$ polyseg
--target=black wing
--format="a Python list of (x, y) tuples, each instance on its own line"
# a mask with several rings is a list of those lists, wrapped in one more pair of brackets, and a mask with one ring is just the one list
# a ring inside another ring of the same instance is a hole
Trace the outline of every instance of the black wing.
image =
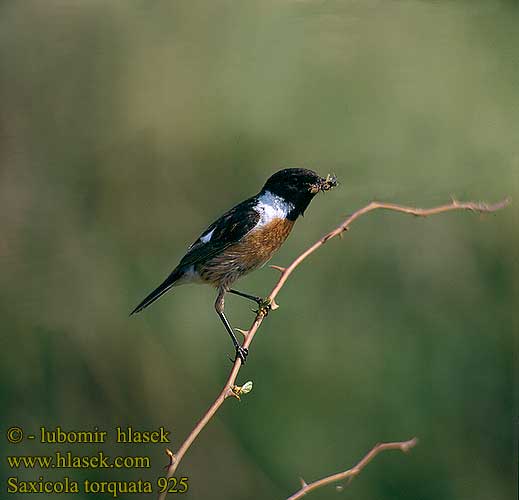
[(217, 254), (238, 241), (255, 227), (260, 218), (259, 213), (253, 209), (257, 202), (257, 197), (253, 197), (237, 205), (227, 212), (207, 228), (197, 240), (189, 247), (188, 251), (179, 264), (159, 287), (152, 291), (130, 314), (138, 313), (150, 305), (173, 287), (176, 282), (183, 276), (186, 267), (203, 261)]
[(237, 242), (253, 229), (257, 224), (260, 218), (260, 214), (254, 209), (257, 203), (257, 197), (252, 197), (235, 206), (210, 225), (194, 243), (189, 248), (187, 253), (182, 259), (178, 267), (188, 266), (202, 262), (211, 257), (219, 253), (231, 245)]

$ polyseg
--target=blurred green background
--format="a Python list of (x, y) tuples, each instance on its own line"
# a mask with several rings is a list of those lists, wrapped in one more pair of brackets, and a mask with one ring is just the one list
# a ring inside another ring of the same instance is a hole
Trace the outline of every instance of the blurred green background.
[[(2, 315), (0, 400), (2, 428), (18, 424), (31, 433), (43, 425), (73, 430), (132, 425), (140, 430), (163, 426), (171, 431), (175, 450), (218, 393), (230, 369), (231, 344), (213, 309), (215, 291), (208, 287), (181, 287), (135, 318), (128, 312), (170, 272), (187, 247), (211, 221), (237, 202), (257, 192), (269, 175), (282, 167), (301, 166), (338, 174), (340, 188), (316, 198), (272, 264), (284, 265), (356, 209), (374, 199), (428, 207), (448, 201), (450, 197), (491, 201), (519, 194), (519, 10), (515, 2), (481, 1), (143, 1), (3, 1), (0, 5), (0, 310)], [(516, 205), (492, 216), (451, 213), (424, 220), (397, 214), (374, 213), (358, 221), (343, 240), (334, 240), (311, 257), (291, 278), (277, 300), (282, 307), (269, 317), (256, 337), (239, 382), (254, 380), (254, 390), (240, 402), (228, 401), (186, 456), (177, 474), (189, 476), (189, 499), (283, 499), (298, 488), (299, 475), (309, 481), (352, 466), (375, 442), (420, 437), (420, 444), (408, 457), (392, 451), (378, 458), (341, 494), (329, 486), (308, 498), (487, 500), (511, 498), (517, 486), (517, 362), (518, 251), (519, 237)], [(165, 462), (164, 445), (127, 446), (108, 443), (103, 446), (63, 446), (63, 450), (151, 456), (151, 470), (8, 470), (2, 457), (3, 473), (25, 479), (157, 479)], [(240, 289), (265, 296), (278, 276), (266, 267), (240, 281)], [(253, 317), (248, 302), (230, 296), (226, 310), (233, 324), (246, 329)], [(30, 442), (8, 446), (3, 437), (3, 454), (50, 454), (56, 447)]]

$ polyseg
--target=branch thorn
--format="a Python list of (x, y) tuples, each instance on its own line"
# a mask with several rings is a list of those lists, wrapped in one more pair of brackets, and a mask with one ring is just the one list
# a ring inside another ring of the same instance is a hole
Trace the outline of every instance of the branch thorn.
[(451, 202), (453, 206), (457, 206), (458, 205), (458, 201), (454, 195), (452, 193), (450, 196)]
[(269, 267), (278, 271), (282, 273), (286, 271), (286, 268), (284, 267), (279, 266), (275, 265), (269, 265)]
[(249, 330), (245, 330), (235, 327), (234, 326), (234, 330), (235, 330), (243, 335), (244, 338), (248, 338), (247, 337), (249, 333)]
[(165, 452), (169, 459), (170, 463), (166, 466), (164, 467), (167, 469), (173, 465), (176, 461), (176, 458), (173, 452), (168, 448), (166, 448)]

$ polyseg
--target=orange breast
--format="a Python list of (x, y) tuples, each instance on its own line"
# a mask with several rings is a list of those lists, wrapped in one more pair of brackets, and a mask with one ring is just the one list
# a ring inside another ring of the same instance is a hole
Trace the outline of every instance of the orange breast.
[(288, 236), (295, 222), (284, 219), (276, 219), (271, 222), (251, 232), (240, 241), (230, 246), (221, 253), (199, 267), (198, 271), (203, 280), (217, 286), (227, 287), (241, 276), (265, 264), (272, 256), (275, 251), (281, 246)]

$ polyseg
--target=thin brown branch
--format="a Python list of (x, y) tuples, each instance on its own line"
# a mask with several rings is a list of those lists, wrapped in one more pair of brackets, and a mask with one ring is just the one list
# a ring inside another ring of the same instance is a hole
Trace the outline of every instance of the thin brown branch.
[(488, 204), (481, 202), (460, 202), (453, 199), (451, 203), (435, 207), (429, 209), (417, 208), (401, 205), (374, 201), (350, 215), (347, 219), (336, 228), (325, 235), (300, 255), (286, 268), (269, 296), (271, 298), (275, 298), (285, 283), (292, 272), (311, 254), (331, 239), (349, 230), (349, 226), (357, 219), (363, 215), (369, 212), (380, 209), (394, 211), (408, 214), (416, 216), (425, 217), (455, 210), (466, 210), (479, 213), (490, 212), (495, 212), (505, 207), (510, 203), (510, 199), (507, 198), (495, 204)]
[[(268, 296), (273, 309), (277, 307), (275, 299), (291, 274), (307, 257), (332, 238), (343, 234), (356, 219), (369, 212), (380, 209), (394, 211), (424, 217), (454, 210), (466, 210), (480, 213), (497, 211), (505, 207), (511, 202), (508, 198), (495, 204), (488, 204), (481, 202), (460, 202), (454, 199), (450, 203), (428, 209), (418, 208), (388, 203), (374, 201), (350, 215), (336, 228), (321, 238), (301, 254), (287, 268), (275, 267), (281, 274), (276, 284)], [(228, 397), (236, 397), (233, 387), (241, 367), (241, 360), (237, 358), (221, 392), (191, 432), (175, 454), (169, 455), (170, 463), (167, 469), (166, 477), (170, 478), (174, 475), (179, 464), (190, 447), (204, 428)], [(252, 342), (256, 333), (261, 325), (265, 316), (260, 310), (248, 331), (242, 347), (248, 348)], [(159, 495), (159, 500), (166, 498), (167, 491)]]
[(286, 500), (296, 500), (301, 498), (310, 492), (329, 484), (345, 480), (346, 479), (351, 480), (361, 472), (366, 466), (370, 462), (381, 452), (389, 450), (399, 450), (403, 452), (407, 452), (417, 444), (417, 437), (407, 441), (399, 442), (381, 443), (376, 445), (353, 467), (345, 471), (331, 475), (316, 481), (308, 484), (300, 477), (302, 487)]

